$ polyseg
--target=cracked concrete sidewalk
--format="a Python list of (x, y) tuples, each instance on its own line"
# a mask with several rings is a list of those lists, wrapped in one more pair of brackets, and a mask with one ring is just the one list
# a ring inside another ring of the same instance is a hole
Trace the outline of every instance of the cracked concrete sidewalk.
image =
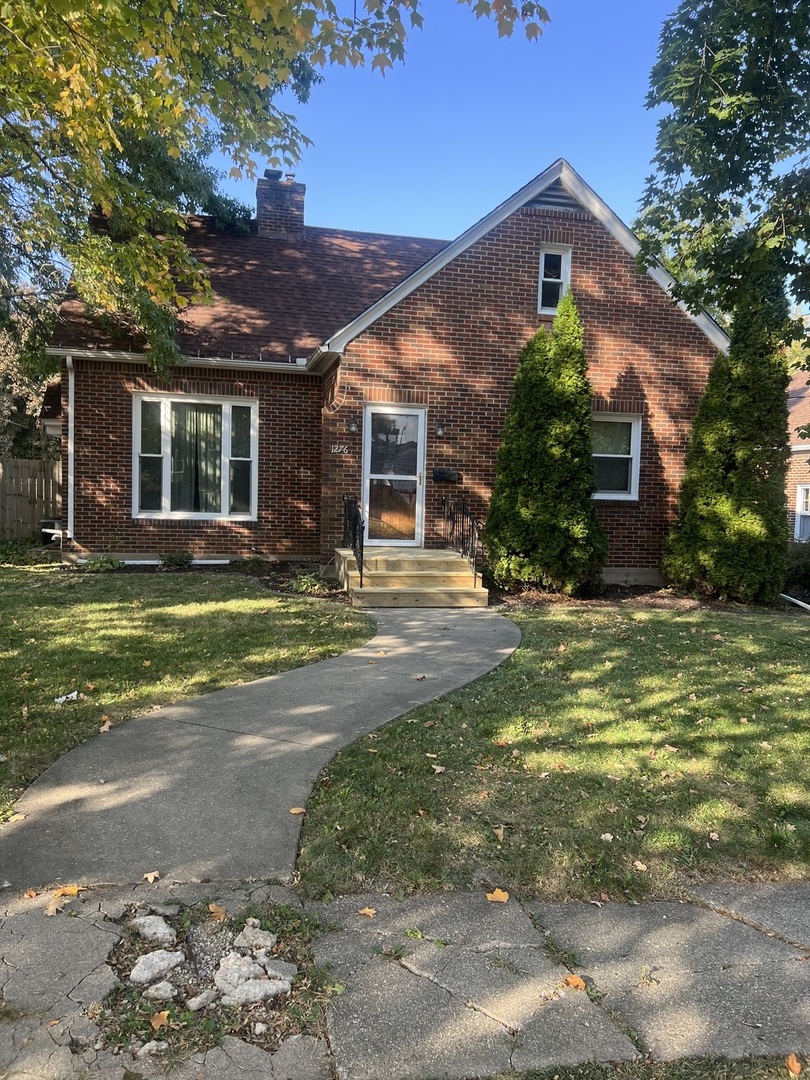
[[(455, 893), (398, 900), (389, 896), (363, 895), (304, 905), (329, 927), (316, 944), (316, 958), (345, 989), (331, 1001), (328, 1042), (301, 1036), (273, 1054), (229, 1036), (218, 1049), (192, 1056), (168, 1073), (170, 1080), (451, 1080), (492, 1077), (594, 1061), (615, 1062), (647, 1056), (657, 1060), (709, 1054), (729, 1057), (810, 1052), (810, 883), (697, 888), (689, 901), (633, 905), (525, 902), (490, 903), (481, 893)], [(14, 1080), (154, 1080), (165, 1075), (159, 1062), (106, 1050), (92, 1008), (116, 983), (106, 960), (121, 933), (115, 922), (132, 901), (193, 903), (214, 897), (232, 915), (254, 901), (301, 904), (293, 890), (258, 884), (157, 884), (93, 888), (70, 903), (70, 914), (44, 919), (45, 894), (31, 900), (7, 890), (0, 897), (0, 990), (9, 1011), (0, 1024), (0, 1079)], [(571, 974), (580, 975), (586, 990), (566, 984)]]

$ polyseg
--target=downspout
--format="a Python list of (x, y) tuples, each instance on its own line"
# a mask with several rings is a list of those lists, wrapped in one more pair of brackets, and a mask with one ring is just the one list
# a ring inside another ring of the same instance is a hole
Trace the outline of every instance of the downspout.
[(63, 534), (62, 540), (73, 540), (74, 532), (74, 494), (75, 472), (75, 372), (72, 355), (65, 356), (68, 375), (68, 420), (66, 497), (67, 503), (66, 528)]

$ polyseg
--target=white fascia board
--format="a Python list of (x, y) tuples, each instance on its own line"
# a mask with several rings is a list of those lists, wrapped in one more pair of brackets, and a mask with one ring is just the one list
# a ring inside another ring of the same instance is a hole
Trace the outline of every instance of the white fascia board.
[[(315, 366), (325, 353), (342, 354), (350, 342), (382, 316), (513, 213), (559, 179), (568, 192), (596, 219), (602, 224), (629, 254), (635, 258), (641, 249), (636, 236), (563, 158), (556, 162), (443, 249), (416, 271), (325, 342), (309, 357), (308, 366)], [(679, 306), (719, 350), (726, 352), (729, 346), (729, 337), (707, 313), (693, 314), (682, 302)], [(656, 264), (646, 271), (669, 296), (675, 283), (664, 268)]]
[[(308, 373), (310, 369), (303, 364), (250, 360), (241, 360), (236, 358), (214, 357), (207, 358), (187, 356), (182, 356), (178, 367), (194, 367), (263, 371)], [(150, 366), (149, 360), (146, 354), (126, 351), (79, 348), (50, 347), (45, 350), (48, 355), (60, 357), (69, 356), (112, 363), (139, 363), (145, 366)]]

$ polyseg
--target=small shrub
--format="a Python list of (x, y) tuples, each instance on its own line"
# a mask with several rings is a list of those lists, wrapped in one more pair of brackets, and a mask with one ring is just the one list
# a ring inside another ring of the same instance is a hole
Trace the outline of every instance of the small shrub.
[(161, 568), (168, 570), (185, 570), (190, 568), (193, 562), (193, 555), (189, 550), (182, 549), (173, 551), (165, 552), (160, 554)]
[(789, 543), (787, 571), (785, 577), (785, 589), (789, 591), (792, 587), (810, 591), (810, 542), (797, 541)]
[(125, 565), (122, 561), (111, 555), (106, 554), (97, 559), (89, 560), (84, 564), (82, 568), (85, 573), (95, 573), (112, 572), (122, 569)]
[(311, 595), (317, 595), (329, 593), (331, 590), (328, 584), (317, 574), (309, 572), (302, 572), (291, 582), (290, 587), (293, 592)]
[(266, 574), (268, 570), (273, 564), (263, 558), (256, 556), (253, 556), (241, 559), (234, 559), (229, 562), (229, 569), (233, 572), (249, 575), (257, 575)]

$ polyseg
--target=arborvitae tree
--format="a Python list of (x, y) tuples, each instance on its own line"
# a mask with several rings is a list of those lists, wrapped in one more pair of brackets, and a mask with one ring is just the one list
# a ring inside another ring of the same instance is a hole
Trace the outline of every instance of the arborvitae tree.
[(788, 532), (785, 483), (788, 451), (786, 392), (789, 378), (783, 346), (788, 309), (783, 286), (784, 272), (773, 259), (766, 259), (747, 277), (733, 321), (729, 353), (715, 360), (695, 421), (680, 495), (678, 521), (669, 536), (663, 564), (664, 575), (674, 585), (748, 603), (773, 601), (781, 590), (786, 567)]
[(522, 351), (498, 457), (496, 476), (484, 537), (489, 564), (497, 583), (508, 586), (520, 583), (534, 584), (572, 595), (599, 588), (608, 548), (596, 515), (592, 495), (595, 489), (590, 430), (590, 386), (587, 378), (582, 329), (571, 293), (561, 300), (550, 338), (542, 327)]

